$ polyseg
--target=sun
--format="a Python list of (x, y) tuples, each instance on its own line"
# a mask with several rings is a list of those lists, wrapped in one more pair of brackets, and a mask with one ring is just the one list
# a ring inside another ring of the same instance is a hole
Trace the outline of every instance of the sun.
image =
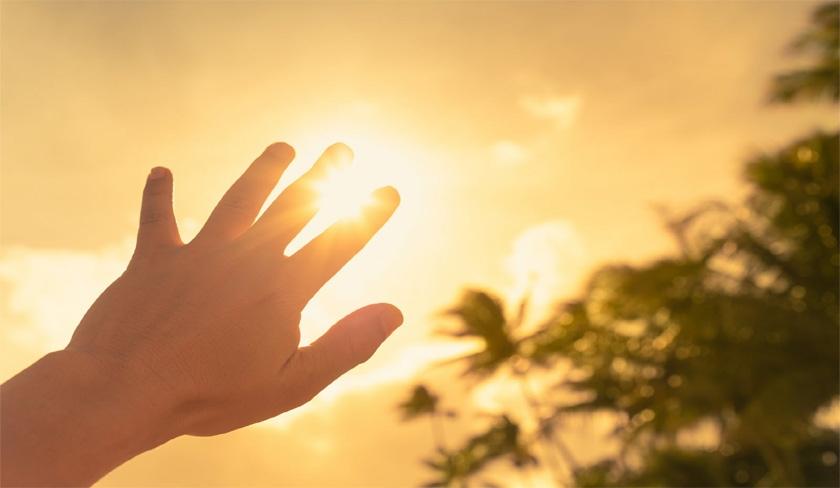
[(318, 195), (317, 207), (322, 218), (333, 221), (360, 218), (365, 207), (373, 203), (371, 193), (374, 189), (372, 181), (364, 178), (360, 171), (355, 171), (351, 164), (330, 169), (324, 178), (314, 184)]
[(345, 143), (354, 153), (353, 159), (328, 170), (325, 175), (312, 184), (316, 190), (318, 211), (315, 217), (287, 247), (286, 254), (290, 255), (329, 226), (337, 222), (362, 218), (365, 208), (375, 203), (372, 193), (383, 186), (394, 186), (401, 195), (401, 204), (388, 226), (390, 234), (398, 231), (399, 224), (405, 217), (417, 221), (421, 209), (415, 207), (421, 202), (427, 176), (420, 171), (426, 166), (420, 163), (426, 156), (420, 148), (379, 124), (362, 125), (351, 121), (343, 124), (326, 125), (299, 138), (301, 142), (296, 144), (298, 165), (286, 177), (287, 184), (301, 175), (326, 147), (335, 142)]

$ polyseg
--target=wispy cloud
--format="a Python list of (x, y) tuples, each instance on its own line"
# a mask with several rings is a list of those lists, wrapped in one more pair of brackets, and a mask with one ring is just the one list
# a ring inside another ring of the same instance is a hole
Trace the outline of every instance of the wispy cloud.
[(519, 100), (520, 107), (529, 114), (537, 118), (550, 121), (556, 129), (565, 129), (571, 126), (576, 119), (578, 115), (582, 101), (579, 96), (562, 96), (549, 95), (545, 96), (531, 95), (522, 95)]
[(568, 129), (577, 119), (582, 101), (579, 96), (566, 96), (523, 94), (518, 99), (518, 107), (532, 117), (549, 122), (547, 126), (540, 129), (522, 142), (506, 138), (496, 140), (488, 147), (490, 159), (500, 166), (518, 166), (540, 156), (556, 137), (556, 131)]

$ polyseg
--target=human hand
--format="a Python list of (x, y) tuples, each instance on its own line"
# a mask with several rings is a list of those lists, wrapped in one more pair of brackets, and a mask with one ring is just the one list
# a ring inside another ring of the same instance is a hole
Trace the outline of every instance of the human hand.
[(180, 239), (172, 209), (172, 174), (164, 168), (153, 168), (145, 185), (136, 250), (126, 271), (96, 300), (74, 333), (66, 352), (104, 372), (119, 389), (129, 389), (164, 431), (156, 433), (164, 439), (183, 434), (215, 435), (274, 416), (303, 404), (345, 372), (367, 359), (402, 321), (401, 311), (389, 304), (369, 305), (343, 318), (310, 346), (299, 347), (301, 311), (310, 299), (386, 222), (399, 203), (398, 193), (391, 187), (381, 188), (359, 218), (338, 222), (291, 256), (283, 256), (285, 247), (317, 212), (314, 184), (329, 167), (352, 159), (350, 149), (341, 144), (331, 146), (305, 175), (285, 189), (255, 223), (258, 212), (295, 154), (290, 146), (279, 142), (268, 147), (227, 191), (196, 238), (184, 245)]
[(304, 404), (343, 373), (369, 358), (382, 342), (403, 322), (400, 310), (389, 304), (369, 305), (346, 316), (309, 346), (299, 347), (301, 311), (319, 288), (356, 254), (390, 217), (400, 201), (396, 191), (389, 187), (378, 189), (360, 217), (337, 222), (294, 254), (284, 257), (283, 250), (317, 212), (315, 184), (330, 167), (353, 158), (349, 148), (340, 144), (330, 146), (308, 172), (284, 190), (255, 223), (263, 203), (294, 156), (292, 147), (280, 143), (269, 146), (228, 190), (196, 238), (186, 245), (181, 242), (172, 210), (172, 174), (164, 168), (153, 168), (145, 185), (136, 250), (125, 272), (99, 297), (85, 315), (66, 349), (48, 354), (1, 385), (3, 405), (0, 414), (1, 485), (6, 486), (88, 486), (119, 464), (182, 434), (215, 435), (265, 419)]

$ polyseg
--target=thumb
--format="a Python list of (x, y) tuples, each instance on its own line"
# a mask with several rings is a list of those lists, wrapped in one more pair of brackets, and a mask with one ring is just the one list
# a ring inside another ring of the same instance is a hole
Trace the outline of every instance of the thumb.
[(381, 303), (366, 306), (346, 316), (310, 345), (299, 349), (284, 369), (284, 396), (294, 404), (288, 408), (293, 408), (307, 402), (336, 379), (354, 367), (368, 360), (378, 348), (403, 321), (403, 317), (399, 309), (392, 305)]
[(167, 168), (155, 167), (149, 172), (143, 194), (137, 243), (137, 253), (144, 253), (156, 248), (180, 245), (181, 241), (174, 216), (172, 204), (173, 180), (171, 172)]

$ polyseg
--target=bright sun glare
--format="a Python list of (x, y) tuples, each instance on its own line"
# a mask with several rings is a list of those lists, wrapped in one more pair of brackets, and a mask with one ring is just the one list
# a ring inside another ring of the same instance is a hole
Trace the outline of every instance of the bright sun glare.
[(358, 171), (353, 172), (353, 166), (345, 166), (331, 169), (322, 180), (316, 183), (316, 187), (318, 194), (318, 203), (319, 211), (326, 219), (335, 220), (359, 218), (363, 209), (374, 202), (371, 196), (370, 182), (362, 180)]
[(365, 207), (374, 203), (372, 192), (384, 186), (394, 186), (401, 193), (401, 205), (386, 230), (391, 233), (403, 232), (407, 229), (397, 229), (419, 219), (422, 208), (417, 208), (421, 201), (427, 175), (421, 174), (424, 166), (420, 161), (431, 156), (376, 120), (366, 112), (349, 111), (346, 116), (337, 118), (328, 123), (319, 122), (317, 131), (306, 132), (295, 138), (298, 164), (285, 176), (287, 184), (295, 179), (315, 161), (326, 147), (335, 142), (344, 142), (354, 151), (353, 162), (332, 168), (316, 185), (319, 211), (315, 218), (287, 248), (287, 254), (291, 254), (330, 225), (341, 220), (359, 218)]

